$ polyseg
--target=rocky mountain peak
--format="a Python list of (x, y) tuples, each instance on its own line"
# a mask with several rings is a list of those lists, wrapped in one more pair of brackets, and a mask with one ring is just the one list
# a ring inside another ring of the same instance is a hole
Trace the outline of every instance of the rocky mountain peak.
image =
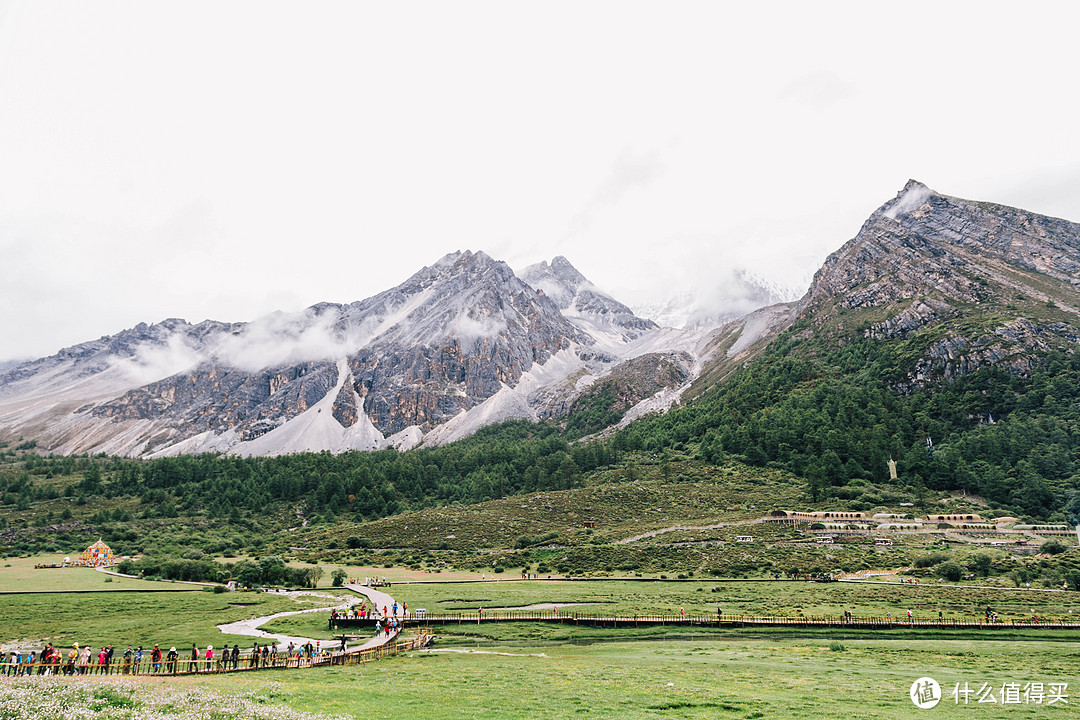
[(654, 322), (636, 316), (631, 309), (597, 288), (563, 256), (556, 256), (550, 264), (545, 261), (526, 267), (521, 273), (521, 279), (550, 299), (574, 322), (591, 333), (616, 333), (625, 340), (630, 340), (658, 327)]
[(1033, 354), (1055, 347), (1072, 347), (1079, 335), (1080, 225), (1014, 208), (945, 196), (912, 179), (896, 196), (872, 214), (854, 238), (828, 257), (796, 311), (819, 331), (841, 336), (854, 331), (876, 339), (909, 339), (924, 349), (915, 362), (908, 380), (914, 384), (965, 374), (991, 363), (1020, 374), (1031, 370)]

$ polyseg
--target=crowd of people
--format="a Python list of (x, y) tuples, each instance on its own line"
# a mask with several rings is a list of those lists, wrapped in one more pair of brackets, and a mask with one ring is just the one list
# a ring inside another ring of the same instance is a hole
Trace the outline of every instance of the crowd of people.
[(351, 607), (344, 611), (333, 610), (331, 614), (331, 621), (339, 619), (375, 619), (384, 621), (390, 618), (407, 618), (409, 613), (407, 603), (398, 604), (395, 600), (391, 606), (384, 606), (381, 610), (376, 606), (368, 607), (366, 601)]
[[(128, 646), (119, 657), (114, 657), (117, 649), (110, 645), (103, 646), (95, 653), (91, 646), (75, 643), (66, 651), (49, 643), (40, 651), (25, 652), (12, 650), (5, 657), (0, 651), (0, 673), (7, 676), (34, 675), (54, 675), (165, 674), (211, 672), (219, 672), (238, 669), (242, 666), (252, 668), (285, 666), (296, 667), (330, 653), (322, 648), (321, 640), (300, 645), (290, 642), (286, 648), (280, 650), (277, 643), (255, 644), (243, 657), (239, 645), (225, 646), (217, 655), (212, 644), (201, 650), (196, 643), (183, 653), (173, 647), (164, 652), (157, 644), (147, 653), (142, 646)], [(346, 645), (343, 639), (340, 650), (345, 651)]]

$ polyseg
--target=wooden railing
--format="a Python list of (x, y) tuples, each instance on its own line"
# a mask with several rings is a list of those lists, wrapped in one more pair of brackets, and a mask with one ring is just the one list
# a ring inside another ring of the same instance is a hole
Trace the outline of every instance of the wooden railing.
[[(421, 619), (414, 616), (398, 616), (398, 620), (406, 626), (419, 625), (476, 624), (506, 622), (537, 622), (609, 627), (679, 626), (745, 627), (772, 626), (893, 629), (894, 628), (1000, 628), (1007, 627), (1080, 629), (1080, 620), (1063, 618), (1018, 618), (989, 620), (982, 617), (954, 618), (913, 617), (865, 616), (773, 616), (716, 614), (642, 614), (634, 615), (569, 613), (560, 611), (485, 611), (481, 612), (427, 612)], [(374, 626), (375, 618), (339, 618), (331, 621), (331, 629)]]

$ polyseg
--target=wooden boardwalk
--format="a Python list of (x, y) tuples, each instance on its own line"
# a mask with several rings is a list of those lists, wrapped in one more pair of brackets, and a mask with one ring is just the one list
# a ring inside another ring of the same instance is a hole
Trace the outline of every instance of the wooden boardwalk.
[[(749, 628), (758, 627), (785, 627), (888, 630), (893, 629), (1000, 629), (1011, 628), (1080, 629), (1080, 621), (1057, 618), (1014, 619), (991, 622), (978, 618), (962, 619), (908, 618), (870, 617), (804, 616), (694, 615), (644, 614), (640, 615), (589, 614), (555, 611), (485, 611), (481, 612), (448, 613), (426, 613), (421, 617), (397, 616), (405, 626), (414, 625), (430, 626), (501, 623), (510, 622), (535, 622), (590, 627), (625, 628), (667, 626), (680, 627)], [(339, 618), (330, 621), (330, 628), (337, 631), (346, 628), (369, 628), (374, 626), (376, 618)]]
[(49, 675), (79, 677), (86, 676), (153, 676), (160, 677), (214, 673), (252, 672), (263, 670), (280, 670), (358, 664), (428, 646), (434, 637), (429, 633), (422, 633), (410, 639), (402, 640), (390, 635), (381, 644), (342, 651), (325, 651), (309, 656), (301, 653), (288, 656), (282, 651), (264, 658), (260, 656), (253, 658), (249, 650), (243, 654), (235, 665), (220, 658), (193, 660), (182, 657), (171, 663), (164, 658), (157, 664), (148, 660), (149, 653), (145, 653), (141, 662), (126, 662), (121, 658), (115, 658), (107, 665), (96, 663), (70, 663), (66, 657), (52, 663), (3, 663), (0, 667), (0, 674), (13, 676), (20, 675)]

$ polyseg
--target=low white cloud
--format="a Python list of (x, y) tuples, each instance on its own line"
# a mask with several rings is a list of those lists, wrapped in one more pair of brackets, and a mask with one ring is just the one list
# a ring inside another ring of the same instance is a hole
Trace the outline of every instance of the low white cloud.
[(504, 320), (484, 316), (474, 317), (466, 313), (458, 315), (449, 327), (450, 336), (457, 338), (462, 346), (469, 346), (481, 339), (496, 337), (507, 330)]
[(134, 356), (117, 360), (114, 366), (126, 375), (137, 385), (144, 385), (189, 370), (205, 360), (205, 356), (189, 344), (184, 336), (180, 334), (171, 335), (164, 345), (146, 343), (137, 348)]

